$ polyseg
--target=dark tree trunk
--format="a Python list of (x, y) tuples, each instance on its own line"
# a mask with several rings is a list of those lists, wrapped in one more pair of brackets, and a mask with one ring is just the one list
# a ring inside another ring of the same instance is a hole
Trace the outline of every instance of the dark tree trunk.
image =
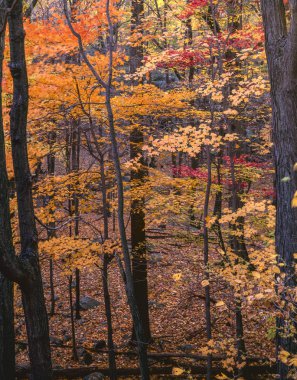
[[(13, 283), (11, 280), (7, 279), (0, 273), (0, 379), (14, 380), (15, 376), (15, 362), (14, 331), (14, 317), (13, 294)], [(2, 113), (2, 81), (3, 59), (5, 44), (4, 31), (0, 37), (0, 237), (1, 243), (7, 247), (10, 255), (14, 257), (14, 251), (10, 221), (9, 198), (9, 187), (6, 167), (5, 146)], [(0, 255), (1, 253), (1, 244), (0, 246)]]
[(106, 106), (108, 114), (110, 136), (117, 182), (118, 206), (118, 223), (125, 266), (126, 284), (126, 292), (129, 306), (131, 311), (137, 343), (139, 358), (141, 377), (142, 380), (149, 380), (149, 367), (147, 355), (147, 345), (146, 343), (142, 325), (142, 321), (139, 314), (138, 307), (135, 299), (133, 279), (130, 256), (125, 228), (124, 213), (124, 194), (123, 181), (120, 163), (118, 147), (114, 123), (113, 113), (111, 103), (110, 88), (106, 87)]
[[(53, 177), (55, 174), (55, 154), (53, 150), (53, 145), (55, 144), (56, 140), (56, 133), (52, 131), (48, 133), (48, 141), (50, 148), (50, 152), (47, 158), (48, 174)], [(53, 316), (55, 313), (55, 296), (54, 273), (54, 264), (53, 259), (50, 259), (49, 265), (49, 269), (50, 295), (50, 316)], [(49, 223), (49, 228), (51, 229), (48, 229), (47, 234), (49, 240), (55, 236), (55, 223), (54, 221)], [(54, 214), (54, 212), (51, 213)]]
[[(185, 37), (186, 39), (185, 46), (188, 47), (192, 48), (193, 42), (193, 34), (192, 19), (190, 18), (188, 18), (186, 22), (186, 30)], [(194, 77), (194, 72), (195, 72), (193, 63), (193, 59), (191, 57), (190, 62), (190, 64), (188, 78), (190, 85), (193, 81)], [(188, 0), (187, 3), (189, 3)]]
[[(147, 252), (145, 226), (145, 215), (144, 208), (145, 198), (133, 199), (131, 205), (131, 211), (130, 215), (131, 221), (132, 269), (134, 289), (135, 298), (143, 328), (144, 338), (146, 343), (150, 341), (151, 337), (149, 317), (148, 296), (147, 267)], [(147, 170), (143, 156), (142, 148), (144, 141), (143, 131), (137, 127), (130, 133), (130, 157), (132, 160), (139, 156), (141, 157), (141, 168), (138, 170), (131, 170), (131, 179), (132, 187), (142, 183), (145, 179), (147, 175)], [(132, 0), (131, 7), (132, 14), (131, 19), (131, 33), (136, 31), (142, 33), (142, 25), (144, 10), (144, 4), (143, 0)], [(143, 44), (139, 43), (137, 46), (130, 46), (130, 73), (134, 73), (141, 67), (143, 58)], [(132, 340), (135, 340), (135, 332), (133, 328)]]
[(111, 304), (108, 281), (108, 266), (111, 258), (108, 254), (104, 254), (103, 261), (103, 271), (102, 275), (104, 295), (105, 309), (108, 331), (108, 340), (109, 360), (110, 380), (117, 380), (116, 366), (115, 349), (113, 339), (113, 328), (112, 323)]
[(69, 276), (68, 281), (69, 302), (70, 313), (71, 325), (72, 347), (72, 358), (74, 361), (78, 361), (78, 357), (76, 345), (76, 337), (75, 326), (74, 315), (73, 306), (72, 287), (72, 276)]
[(128, 302), (133, 320), (137, 341), (141, 378), (143, 380), (149, 379), (149, 367), (147, 355), (147, 348), (144, 337), (142, 325), (138, 310), (137, 304), (135, 300), (133, 278), (132, 274), (130, 253), (128, 245), (125, 227), (124, 212), (124, 190), (120, 159), (112, 105), (111, 102), (111, 93), (113, 74), (113, 59), (114, 39), (113, 41), (114, 30), (110, 13), (110, 2), (107, 0), (106, 5), (106, 12), (109, 29), (108, 64), (108, 77), (105, 83), (92, 65), (89, 60), (84, 49), (81, 36), (74, 29), (70, 19), (66, 0), (64, 0), (64, 10), (68, 25), (72, 33), (77, 39), (81, 56), (96, 79), (99, 85), (105, 89), (105, 103), (107, 114), (109, 133), (112, 149), (114, 167), (116, 176), (118, 201), (117, 204), (118, 225), (122, 248), (123, 256), (125, 267), (125, 279), (126, 277), (125, 288)]
[(0, 379), (15, 380), (15, 360), (14, 325), (14, 318), (13, 295), (13, 282), (7, 279), (2, 275), (0, 274)]
[[(206, 147), (207, 163), (207, 184), (204, 204), (203, 219), (203, 225), (204, 223), (203, 232), (203, 236), (204, 246), (203, 250), (204, 260), (204, 276), (205, 280), (209, 281), (210, 276), (209, 275), (209, 233), (207, 225), (207, 219), (209, 211), (209, 205), (211, 192), (212, 178), (211, 155), (210, 148), (209, 146)], [(211, 308), (210, 286), (209, 284), (205, 286), (205, 309), (206, 331), (207, 339), (209, 342), (212, 338)], [(207, 358), (207, 380), (212, 380), (212, 356), (210, 353)]]
[[(296, 335), (287, 333), (288, 327), (296, 322), (296, 306), (289, 301), (290, 294), (294, 294), (296, 285), (294, 252), (297, 253), (297, 210), (290, 205), (297, 188), (297, 176), (294, 166), (297, 161), (297, 0), (291, 0), (290, 26), (287, 30), (285, 8), (282, 0), (261, 0), (266, 42), (266, 50), (271, 86), (271, 94), (273, 117), (272, 126), (273, 130), (274, 153), (276, 176), (275, 182), (277, 207), (276, 222), (276, 249), (280, 265), (280, 269), (285, 275), (284, 282), (285, 288), (279, 293), (284, 302), (282, 315), (278, 317), (277, 326), (277, 350), (283, 349), (292, 354), (297, 354)], [(278, 361), (278, 367), (280, 379), (286, 379), (290, 378), (288, 365)]]
[[(79, 123), (75, 122), (73, 127), (71, 139), (72, 139), (71, 150), (71, 160), (72, 162), (71, 167), (72, 171), (78, 174), (80, 163), (80, 130)], [(75, 293), (76, 297), (75, 302), (75, 319), (81, 319), (80, 310), (80, 270), (76, 268), (75, 271)], [(75, 219), (74, 226), (74, 234), (77, 238), (79, 235), (79, 199), (77, 194), (74, 194), (72, 203), (71, 208), (71, 213), (74, 212)], [(78, 178), (77, 181), (78, 183)]]
[[(108, 335), (109, 365), (110, 375), (109, 373), (110, 380), (117, 380), (117, 370), (116, 363), (115, 350), (113, 338), (113, 331), (112, 316), (110, 295), (109, 291), (108, 274), (108, 269), (109, 263), (111, 259), (110, 255), (104, 253), (103, 260), (103, 267), (102, 276), (104, 296), (105, 312), (108, 330)], [(109, 208), (107, 197), (106, 179), (104, 157), (101, 153), (100, 160), (101, 188), (102, 195), (104, 228), (104, 241), (108, 239), (109, 237), (108, 212)], [(102, 138), (102, 128), (100, 128), (100, 135)], [(100, 152), (98, 148), (98, 155)]]
[[(18, 0), (15, 5), (8, 19), (9, 29), (10, 57), (11, 61), (9, 65), (13, 81), (13, 101), (10, 114), (10, 127), (13, 162), (16, 186), (18, 209), (21, 249), (20, 259), (26, 270), (26, 280), (22, 284), (22, 297), (26, 323), (29, 347), (29, 354), (32, 367), (32, 379), (51, 379), (52, 375), (47, 313), (45, 304), (41, 274), (39, 265), (37, 239), (32, 196), (32, 181), (29, 166), (27, 149), (26, 132), (28, 104), (28, 85), (26, 67), (24, 44), (25, 33), (23, 28), (22, 1)], [(13, 2), (9, 1), (7, 6), (11, 7)]]

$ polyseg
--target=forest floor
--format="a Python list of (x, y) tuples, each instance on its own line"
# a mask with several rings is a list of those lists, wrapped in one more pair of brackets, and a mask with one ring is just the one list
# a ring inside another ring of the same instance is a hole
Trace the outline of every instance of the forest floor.
[[(201, 284), (203, 277), (203, 259), (202, 244), (181, 238), (178, 242), (170, 236), (176, 236), (177, 231), (173, 225), (164, 230), (160, 228), (149, 232), (149, 267), (148, 271), (150, 315), (153, 341), (149, 348), (149, 352), (185, 353), (202, 355), (206, 341), (204, 310), (204, 289)], [(91, 354), (91, 365), (104, 368), (108, 366), (108, 357), (106, 351), (94, 352), (93, 345), (100, 340), (107, 340), (107, 331), (103, 295), (101, 272), (99, 268), (91, 269), (87, 268), (81, 271), (81, 296), (89, 296), (100, 302), (99, 306), (86, 311), (81, 311), (81, 319), (75, 321), (77, 346), (80, 350), (84, 349)], [(59, 263), (55, 263), (54, 277), (56, 297), (56, 314), (50, 318), (50, 332), (54, 367), (65, 368), (86, 366), (82, 359), (78, 362), (72, 361), (71, 338), (71, 329), (68, 290), (68, 279), (61, 270)], [(136, 350), (130, 343), (132, 325), (123, 284), (117, 264), (115, 260), (109, 266), (109, 280), (113, 317), (114, 339), (117, 351), (123, 353)], [(212, 278), (211, 284), (213, 335), (214, 341), (226, 341), (226, 346), (235, 338), (235, 325), (233, 296), (230, 286), (221, 278)], [(256, 306), (243, 310), (245, 338), (248, 356), (274, 359), (273, 343), (267, 336), (270, 315), (269, 308), (259, 302)], [(22, 313), (19, 290), (17, 289), (16, 303), (17, 363), (23, 366), (28, 360), (24, 319)], [(49, 264), (48, 258), (41, 256), (44, 284), (48, 310), (50, 305)], [(117, 356), (117, 368), (129, 368), (138, 366), (135, 356), (122, 354)], [(192, 359), (174, 358), (166, 362), (175, 367), (182, 367), (188, 365), (197, 365), (197, 361)], [(217, 309), (215, 304), (222, 299), (228, 307), (222, 311)], [(153, 359), (150, 363), (158, 366), (163, 365)], [(225, 355), (224, 347), (217, 355)], [(182, 274), (177, 282), (175, 274)], [(199, 234), (191, 231), (191, 235)]]

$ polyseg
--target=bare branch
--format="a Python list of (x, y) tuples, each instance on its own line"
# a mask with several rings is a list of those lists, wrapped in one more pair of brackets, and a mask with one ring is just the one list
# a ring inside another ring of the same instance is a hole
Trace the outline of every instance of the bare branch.
[(66, 18), (67, 24), (71, 32), (76, 38), (78, 42), (79, 50), (80, 53), (84, 61), (96, 79), (102, 86), (102, 87), (107, 88), (108, 85), (106, 84), (98, 73), (94, 68), (88, 58), (84, 48), (81, 36), (74, 28), (71, 21), (67, 5), (67, 0), (63, 0), (64, 8), (64, 13)]

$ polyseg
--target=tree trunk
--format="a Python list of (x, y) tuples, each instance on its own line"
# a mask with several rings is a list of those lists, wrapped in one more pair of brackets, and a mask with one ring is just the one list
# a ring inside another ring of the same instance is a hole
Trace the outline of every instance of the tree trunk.
[[(55, 173), (55, 153), (53, 149), (53, 147), (56, 141), (56, 133), (52, 131), (48, 133), (48, 141), (50, 148), (50, 152), (47, 157), (47, 162), (48, 174), (52, 177), (54, 177)], [(54, 264), (53, 259), (50, 259), (49, 263), (49, 267), (50, 297), (50, 316), (53, 316), (55, 313), (55, 296), (54, 273)], [(51, 228), (47, 230), (47, 234), (48, 240), (49, 240), (54, 237), (55, 237), (55, 223), (54, 221), (49, 223), (49, 228)], [(54, 215), (54, 211), (50, 214)]]
[(125, 228), (124, 215), (124, 197), (123, 182), (120, 163), (118, 148), (114, 123), (113, 113), (110, 100), (110, 88), (106, 88), (106, 106), (108, 114), (110, 136), (117, 182), (118, 204), (118, 224), (122, 247), (125, 266), (126, 284), (126, 292), (129, 306), (131, 311), (137, 343), (139, 358), (141, 377), (142, 380), (149, 380), (149, 368), (147, 356), (147, 345), (145, 341), (143, 330), (142, 321), (140, 317), (137, 304), (135, 299), (133, 279), (131, 267), (131, 262)]
[(116, 132), (115, 128), (114, 117), (111, 101), (111, 96), (113, 69), (113, 53), (114, 45), (113, 36), (114, 34), (112, 21), (110, 13), (110, 0), (106, 1), (106, 13), (108, 22), (109, 30), (108, 69), (108, 77), (105, 83), (99, 74), (90, 62), (84, 49), (81, 36), (74, 29), (70, 19), (66, 0), (64, 0), (64, 10), (67, 22), (72, 34), (77, 38), (80, 52), (82, 58), (97, 81), (99, 85), (105, 89), (105, 103), (107, 114), (109, 133), (112, 149), (114, 166), (115, 170), (117, 186), (118, 204), (117, 202), (118, 225), (121, 242), (125, 268), (125, 273), (126, 279), (125, 288), (130, 309), (134, 325), (137, 343), (141, 376), (142, 380), (149, 380), (149, 368), (147, 356), (147, 347), (144, 338), (142, 323), (139, 314), (137, 304), (135, 300), (133, 280), (130, 255), (125, 228), (124, 211), (124, 190), (120, 159)]
[[(71, 162), (72, 160), (71, 167), (72, 171), (78, 174), (80, 163), (80, 131), (79, 122), (75, 122), (72, 131), (71, 157)], [(75, 270), (75, 293), (76, 297), (75, 302), (75, 319), (81, 319), (80, 310), (80, 271), (77, 267)], [(73, 211), (75, 216), (74, 229), (74, 236), (77, 237), (79, 236), (79, 199), (77, 195), (78, 194), (74, 194), (72, 203), (71, 208), (71, 214)], [(78, 183), (78, 178), (77, 181)]]
[[(146, 343), (150, 341), (151, 337), (149, 317), (148, 296), (147, 267), (147, 253), (145, 227), (145, 218), (144, 205), (145, 201), (144, 197), (140, 199), (132, 199), (130, 215), (131, 223), (132, 269), (135, 299), (138, 307), (139, 314), (143, 327), (144, 338)], [(143, 131), (139, 127), (135, 127), (130, 134), (130, 157), (132, 160), (139, 156), (141, 157), (141, 168), (136, 170), (131, 169), (131, 187), (136, 186), (144, 181), (147, 174), (147, 169), (144, 161), (142, 149), (144, 141)], [(133, 0), (131, 4), (131, 33), (136, 31), (142, 33), (142, 25), (144, 9), (144, 4), (143, 0)], [(143, 45), (141, 41), (135, 46), (130, 46), (130, 73), (133, 74), (141, 67), (143, 58)], [(133, 328), (132, 340), (135, 340), (135, 332)]]
[(106, 318), (107, 322), (108, 332), (108, 342), (109, 360), (110, 380), (117, 380), (117, 372), (115, 354), (115, 349), (113, 339), (112, 313), (111, 312), (111, 303), (109, 291), (108, 278), (108, 266), (110, 261), (110, 257), (108, 254), (104, 254), (103, 261), (103, 271), (102, 275), (104, 295), (105, 311)]
[[(5, 278), (0, 272), (0, 379), (14, 380), (15, 374), (15, 362), (14, 331), (14, 317), (13, 294), (13, 282)], [(6, 167), (5, 146), (2, 113), (2, 80), (3, 60), (5, 45), (5, 37), (4, 31), (0, 37), (0, 239), (7, 248), (10, 255), (14, 257), (14, 251), (10, 221), (9, 198), (9, 187)]]
[(69, 300), (70, 316), (71, 322), (71, 326), (72, 346), (72, 358), (74, 361), (78, 361), (78, 357), (76, 345), (76, 337), (75, 326), (74, 317), (73, 306), (72, 287), (72, 274), (68, 279), (68, 284)]
[[(28, 104), (28, 85), (26, 67), (24, 44), (25, 33), (23, 28), (22, 1), (18, 0), (15, 5), (8, 19), (9, 28), (10, 60), (9, 66), (13, 80), (13, 101), (10, 113), (10, 127), (13, 162), (16, 186), (18, 209), (21, 249), (20, 259), (26, 270), (26, 280), (22, 285), (22, 295), (28, 338), (30, 359), (32, 367), (32, 378), (46, 380), (52, 378), (51, 358), (49, 341), (48, 320), (43, 291), (43, 286), (39, 264), (37, 238), (32, 196), (32, 181), (29, 167), (26, 136)], [(13, 2), (9, 0), (8, 7), (12, 6)]]
[[(281, 272), (284, 273), (284, 288), (280, 292), (280, 296), (284, 302), (282, 312), (277, 321), (277, 350), (282, 349), (292, 354), (297, 354), (296, 334), (288, 333), (288, 329), (293, 324), (296, 330), (296, 306), (289, 301), (289, 295), (294, 294), (296, 285), (294, 254), (297, 252), (297, 209), (292, 207), (291, 203), (297, 188), (297, 176), (294, 166), (297, 162), (297, 0), (291, 0), (290, 28), (287, 30), (284, 4), (282, 0), (261, 0), (266, 42), (266, 50), (271, 87), (271, 94), (273, 117), (272, 121), (276, 178), (275, 182), (276, 194), (276, 249)], [(279, 360), (278, 369), (280, 379), (286, 379), (290, 378), (288, 366)]]
[[(207, 184), (204, 204), (203, 221), (204, 226), (203, 229), (203, 236), (204, 246), (203, 250), (204, 258), (204, 276), (205, 280), (209, 281), (210, 276), (209, 275), (209, 236), (207, 224), (207, 219), (209, 211), (209, 204), (211, 192), (212, 176), (211, 160), (211, 156), (210, 147), (208, 146), (206, 147), (207, 163)], [(207, 339), (209, 342), (212, 338), (211, 310), (210, 286), (209, 284), (205, 286), (205, 309), (206, 331)], [(207, 358), (207, 380), (211, 380), (212, 376), (212, 356), (210, 353)]]

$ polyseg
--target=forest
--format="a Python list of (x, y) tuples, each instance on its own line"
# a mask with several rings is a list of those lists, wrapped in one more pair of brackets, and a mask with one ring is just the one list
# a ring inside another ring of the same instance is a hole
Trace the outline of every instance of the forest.
[(116, 380), (198, 379), (241, 380), (297, 379), (297, 0), (0, 0), (0, 380), (49, 380), (53, 379)]

